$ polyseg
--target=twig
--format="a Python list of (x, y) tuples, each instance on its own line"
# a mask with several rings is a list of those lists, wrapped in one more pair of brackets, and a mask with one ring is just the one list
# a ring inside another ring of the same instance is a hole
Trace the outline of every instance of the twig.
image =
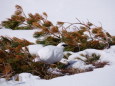
[(2, 77), (1, 75), (0, 78), (8, 77), (12, 75), (14, 72), (13, 71), (10, 73), (8, 73), (4, 75), (2, 73)]

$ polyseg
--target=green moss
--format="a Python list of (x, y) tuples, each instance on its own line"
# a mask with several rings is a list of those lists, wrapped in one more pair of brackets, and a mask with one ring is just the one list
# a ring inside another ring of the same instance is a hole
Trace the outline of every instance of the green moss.
[(41, 32), (35, 32), (33, 35), (33, 37), (38, 38), (44, 35), (45, 34), (42, 30)]
[(91, 56), (88, 55), (84, 56), (88, 59), (84, 62), (86, 62), (86, 64), (91, 64), (98, 61), (100, 59), (100, 55), (96, 55), (94, 52)]
[(2, 23), (2, 27), (3, 26), (6, 28), (15, 29), (18, 25), (19, 27), (20, 22), (16, 21), (3, 21)]
[(40, 44), (49, 45), (58, 45), (56, 44), (60, 43), (60, 39), (49, 36), (49, 38), (48, 36), (45, 40), (41, 41), (37, 40), (36, 43)]
[(15, 30), (28, 30), (33, 29), (29, 26), (23, 26), (19, 27), (15, 27)]

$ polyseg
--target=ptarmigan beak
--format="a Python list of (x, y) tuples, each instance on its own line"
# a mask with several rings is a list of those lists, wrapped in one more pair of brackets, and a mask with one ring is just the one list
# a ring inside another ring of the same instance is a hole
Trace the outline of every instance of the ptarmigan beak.
[(67, 44), (63, 44), (64, 45), (61, 45), (65, 47), (69, 45)]

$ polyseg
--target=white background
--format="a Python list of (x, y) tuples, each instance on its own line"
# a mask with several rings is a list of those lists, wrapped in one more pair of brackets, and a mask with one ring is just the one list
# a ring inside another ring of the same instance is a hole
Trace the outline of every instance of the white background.
[(112, 34), (115, 35), (114, 28), (115, 30), (115, 0), (0, 0), (0, 21), (1, 21), (9, 17), (10, 17), (11, 13), (12, 15), (15, 9), (14, 6), (17, 4), (22, 6), (26, 14), (27, 13), (34, 13), (39, 12), (37, 13), (47, 12), (47, 13), (49, 17), (47, 18), (55, 23), (57, 21), (63, 21), (74, 22), (78, 21), (74, 18), (77, 18), (83, 21), (87, 21), (87, 19), (97, 25), (100, 25), (100, 21), (101, 22), (104, 29), (108, 31)]

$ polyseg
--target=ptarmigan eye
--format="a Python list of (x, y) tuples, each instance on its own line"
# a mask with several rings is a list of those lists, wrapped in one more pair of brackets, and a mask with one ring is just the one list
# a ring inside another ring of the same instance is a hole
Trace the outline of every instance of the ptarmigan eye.
[(66, 44), (61, 45), (65, 47), (69, 45)]

